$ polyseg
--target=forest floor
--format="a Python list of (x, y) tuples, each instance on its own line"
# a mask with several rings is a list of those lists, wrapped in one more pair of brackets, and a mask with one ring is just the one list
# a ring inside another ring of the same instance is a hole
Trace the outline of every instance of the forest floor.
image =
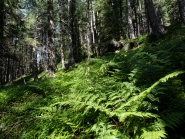
[[(66, 139), (113, 139), (117, 138), (124, 139), (130, 138), (135, 139), (159, 139), (157, 138), (179, 139), (185, 137), (185, 43), (185, 27), (181, 24), (177, 24), (166, 28), (166, 33), (161, 39), (155, 39), (152, 34), (139, 37), (132, 41), (138, 42), (140, 45), (127, 52), (122, 50), (118, 53), (108, 53), (104, 56), (87, 60), (77, 64), (75, 68), (70, 70), (65, 70), (59, 69), (54, 78), (48, 78), (47, 73), (43, 72), (39, 75), (40, 81), (34, 84), (32, 76), (27, 76), (15, 80), (11, 86), (7, 85), (0, 89), (0, 139), (17, 139), (21, 138), (28, 139), (53, 139), (57, 138)], [(28, 82), (24, 85), (24, 79)]]

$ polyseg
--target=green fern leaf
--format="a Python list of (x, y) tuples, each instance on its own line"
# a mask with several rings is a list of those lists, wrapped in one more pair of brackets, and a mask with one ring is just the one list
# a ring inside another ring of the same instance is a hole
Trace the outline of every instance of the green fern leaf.
[(155, 114), (147, 112), (127, 112), (119, 113), (117, 110), (116, 114), (118, 117), (120, 122), (124, 122), (126, 118), (131, 117), (129, 116), (134, 116), (142, 118), (158, 118), (159, 116)]
[(145, 129), (142, 135), (141, 134), (141, 139), (163, 139), (167, 138), (166, 135), (166, 134), (165, 130), (155, 131), (145, 131)]
[(164, 119), (166, 126), (170, 127), (170, 128), (174, 129), (174, 127), (177, 127), (180, 123), (181, 125), (181, 121), (184, 117), (185, 112), (184, 114), (184, 112), (170, 112), (172, 113), (168, 113), (164, 115), (163, 113), (162, 118)]
[[(147, 88), (145, 91), (141, 92), (138, 96), (134, 96), (130, 98), (127, 102), (128, 103), (126, 103), (121, 107), (127, 107), (132, 105), (132, 103), (134, 103), (136, 101), (142, 102), (142, 100), (146, 98), (149, 93), (159, 84), (162, 82), (166, 82), (168, 79), (178, 76), (180, 74), (184, 73), (184, 71), (175, 71), (177, 72), (172, 72), (174, 73), (169, 74), (162, 78), (158, 81), (154, 83), (151, 87)], [(137, 108), (136, 106), (136, 108), (135, 111)], [(139, 108), (139, 105), (138, 106)]]

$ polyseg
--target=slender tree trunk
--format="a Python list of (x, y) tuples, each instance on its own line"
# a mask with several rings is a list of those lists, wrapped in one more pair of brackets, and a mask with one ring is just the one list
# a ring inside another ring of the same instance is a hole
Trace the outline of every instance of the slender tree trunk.
[(135, 38), (133, 25), (132, 20), (132, 12), (130, 2), (130, 0), (127, 0), (127, 15), (128, 29), (128, 35), (130, 39), (134, 39)]
[(179, 9), (181, 21), (185, 24), (185, 0), (178, 0)]
[(139, 35), (138, 30), (138, 17), (137, 8), (138, 4), (137, 6), (137, 0), (134, 0), (133, 3), (134, 3), (133, 7), (134, 17), (135, 17), (133, 25), (134, 25), (134, 35), (138, 37), (138, 33)]
[[(142, 20), (142, 14), (141, 1), (139, 0), (137, 0), (137, 7), (138, 19), (137, 23), (139, 24), (137, 24), (138, 28), (137, 26), (138, 31), (136, 32), (138, 32), (138, 36), (139, 36), (144, 33), (143, 29)], [(142, 32), (142, 33), (141, 34), (141, 32)]]
[(157, 38), (161, 37), (163, 35), (164, 29), (161, 24), (160, 21), (157, 16), (155, 12), (154, 5), (153, 6), (153, 1), (151, 0), (145, 0), (145, 4), (147, 12), (147, 14), (151, 27), (153, 32)]
[[(2, 53), (4, 42), (4, 17), (5, 19), (4, 14), (4, 1), (0, 1), (0, 51), (1, 49), (0, 54)], [(0, 57), (1, 56), (3, 55), (0, 55)]]
[[(18, 66), (17, 62), (18, 64), (17, 60), (13, 59), (13, 65), (12, 63), (14, 72), (13, 78), (16, 79), (17, 77), (17, 72)], [(13, 52), (15, 55), (17, 46), (17, 41), (15, 41), (14, 46), (14, 50)]]
[(87, 36), (86, 34), (87, 38), (87, 47), (88, 59), (92, 58), (91, 57), (91, 53), (90, 55), (91, 51), (91, 47), (90, 49), (91, 45), (91, 38), (90, 25), (90, 4), (89, 0), (87, 0)]
[(92, 25), (93, 29), (93, 35), (94, 33), (93, 38), (94, 38), (93, 41), (93, 45), (95, 46), (93, 46), (95, 50), (94, 50), (96, 54), (97, 58), (100, 54), (99, 46), (95, 44), (99, 43), (98, 42), (98, 37), (97, 22), (97, 14), (94, 9), (96, 9), (94, 7), (94, 3), (91, 3), (92, 9), (92, 19), (93, 27)]
[(80, 62), (82, 57), (81, 56), (81, 49), (80, 34), (78, 21), (79, 20), (75, 19), (73, 24), (75, 25), (73, 25), (74, 29), (73, 38), (75, 39), (75, 43), (72, 44), (75, 45), (74, 49), (73, 53), (74, 51), (74, 57), (76, 62)]
[(13, 72), (12, 74), (13, 70), (13, 59), (10, 59), (9, 63), (10, 61), (9, 72), (9, 81), (8, 79), (9, 85), (12, 85), (13, 81)]
[(33, 74), (34, 82), (38, 82), (38, 73), (37, 60), (37, 52), (36, 48), (33, 47), (32, 50), (32, 70)]
[(69, 67), (72, 68), (76, 65), (75, 64), (73, 53), (72, 40), (72, 36), (71, 21), (71, 8), (72, 0), (68, 0), (68, 41), (69, 55)]
[(76, 37), (77, 41), (77, 53), (76, 57), (78, 57), (78, 62), (82, 61), (81, 60), (81, 50), (82, 52), (81, 47), (80, 34), (80, 28), (78, 22), (76, 21), (75, 23), (77, 35)]
[(123, 10), (122, 12), (123, 6), (123, 0), (119, 0), (119, 15), (122, 20), (123, 16)]
[(153, 32), (151, 30), (149, 18), (146, 7), (145, 5), (145, 11), (146, 21), (143, 23), (144, 25), (143, 24), (144, 28), (144, 32), (147, 33)]
[(48, 59), (47, 61), (48, 57), (47, 53), (48, 49), (47, 51), (48, 46), (47, 48), (48, 44), (48, 40), (47, 31), (48, 30), (44, 29), (42, 38), (42, 42), (43, 46), (42, 52), (41, 56), (42, 54), (42, 65), (44, 69), (44, 71), (47, 71), (48, 67), (47, 69), (48, 66), (47, 63)]
[(61, 63), (62, 69), (65, 69), (65, 61), (64, 56), (63, 43), (63, 27), (62, 18), (62, 14), (58, 15), (60, 16), (60, 44), (61, 58)]
[[(37, 59), (37, 51), (36, 47), (38, 46), (34, 45), (36, 46), (32, 47), (32, 69), (34, 80), (34, 82), (38, 82), (38, 75), (36, 74), (38, 74)], [(37, 32), (38, 22), (37, 24), (38, 16), (38, 11), (36, 11), (36, 21), (34, 27), (34, 40), (37, 41)]]
[(11, 73), (12, 75), (11, 66), (11, 60), (8, 56), (7, 61), (7, 69), (6, 82), (10, 83), (8, 84), (11, 85), (12, 83), (12, 78)]
[(53, 0), (48, 0), (48, 66), (49, 76), (52, 76), (50, 77), (54, 76), (54, 75), (56, 71), (55, 51), (54, 42), (54, 20), (53, 22), (54, 15), (53, 11), (54, 9), (53, 4)]
[(3, 53), (4, 39), (4, 17), (5, 19), (4, 14), (4, 1), (2, 0), (0, 2), (0, 88), (2, 86), (3, 82), (3, 76), (2, 78), (3, 74), (3, 55), (2, 57)]
[(91, 14), (90, 19), (91, 17), (91, 24), (90, 22), (91, 27), (92, 41), (93, 46), (96, 42), (95, 39), (95, 25), (94, 21), (95, 23), (94, 16), (94, 7), (92, 1), (93, 0), (90, 0), (91, 10), (92, 11)]

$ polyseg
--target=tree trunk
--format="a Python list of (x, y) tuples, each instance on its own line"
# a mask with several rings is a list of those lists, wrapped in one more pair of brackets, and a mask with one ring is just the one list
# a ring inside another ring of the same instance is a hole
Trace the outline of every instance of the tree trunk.
[[(32, 69), (34, 80), (34, 82), (38, 82), (38, 75), (36, 74), (38, 74), (37, 59), (37, 53), (36, 46), (37, 48), (36, 44), (33, 48), (32, 46)], [(38, 16), (38, 9), (36, 9), (36, 19), (34, 27), (34, 40), (37, 41), (37, 32), (38, 22), (37, 24)]]
[(8, 84), (11, 85), (12, 83), (12, 78), (11, 74), (12, 76), (11, 65), (11, 60), (8, 56), (7, 61), (7, 69), (6, 82), (10, 83)]
[(53, 6), (53, 0), (48, 0), (48, 66), (49, 76), (52, 76), (50, 77), (54, 76), (56, 69), (55, 54), (54, 39), (54, 24), (53, 17), (54, 19)]
[(4, 17), (5, 19), (4, 14), (4, 1), (2, 0), (0, 2), (0, 88), (2, 86), (3, 82), (3, 76), (2, 78), (3, 74), (3, 55), (2, 57), (3, 53), (4, 39)]
[(178, 0), (179, 9), (181, 21), (185, 24), (185, 0)]
[(60, 16), (60, 44), (61, 58), (61, 63), (62, 69), (65, 69), (65, 61), (64, 56), (63, 43), (63, 27), (62, 18), (62, 14), (58, 15)]
[[(134, 35), (138, 37), (138, 33), (139, 35), (138, 30), (138, 19), (137, 8), (137, 4), (136, 4), (135, 4), (133, 8), (134, 12), (135, 19), (134, 26)], [(133, 1), (136, 3), (136, 1), (137, 0)]]
[(90, 24), (91, 20), (90, 15), (90, 10), (89, 6), (90, 8), (90, 4), (89, 0), (87, 0), (87, 36), (86, 34), (87, 38), (87, 47), (88, 59), (92, 58), (91, 57), (91, 53), (90, 55), (91, 51), (91, 47), (90, 49), (91, 45), (91, 37)]
[(161, 37), (163, 35), (164, 29), (161, 24), (160, 21), (157, 16), (155, 12), (154, 5), (153, 6), (153, 1), (151, 0), (145, 0), (145, 4), (147, 12), (148, 19), (149, 21), (153, 32), (157, 38)]
[(127, 16), (128, 30), (128, 36), (130, 39), (134, 39), (135, 38), (133, 25), (132, 20), (132, 12), (130, 2), (130, 0), (127, 0)]
[(91, 14), (90, 19), (91, 17), (91, 25), (90, 23), (91, 27), (92, 41), (93, 46), (96, 42), (95, 38), (96, 40), (95, 35), (95, 21), (94, 17), (95, 19), (94, 14), (94, 7), (92, 1), (93, 0), (90, 0), (91, 8), (91, 12), (92, 10)]
[(32, 50), (32, 70), (33, 74), (34, 82), (38, 82), (38, 73), (37, 60), (37, 52), (36, 48), (33, 47)]
[(149, 18), (146, 7), (145, 5), (145, 9), (146, 21), (144, 23), (144, 31), (145, 33), (149, 33), (152, 32), (151, 26), (150, 23)]
[(141, 1), (139, 0), (137, 0), (137, 4), (138, 6), (137, 10), (138, 16), (138, 22), (137, 20), (138, 25), (137, 30), (138, 28), (138, 36), (143, 35), (144, 34), (143, 23), (142, 12), (142, 8)]
[(1, 53), (2, 53), (4, 42), (3, 44), (4, 40), (4, 17), (5, 19), (4, 12), (4, 1), (0, 1), (0, 51), (1, 49), (0, 54), (1, 54), (0, 56), (2, 56), (2, 54)]
[(94, 4), (91, 0), (91, 4), (92, 8), (91, 6), (92, 10), (92, 22), (93, 26), (92, 24), (93, 34), (93, 43), (94, 55), (95, 53), (98, 58), (99, 56), (99, 52), (100, 54), (98, 46), (99, 47), (97, 44), (98, 42), (98, 37), (97, 22), (97, 17), (94, 6)]
[(48, 46), (47, 48), (48, 44), (48, 40), (47, 29), (44, 29), (42, 36), (42, 41), (43, 47), (42, 52), (41, 56), (42, 54), (41, 58), (42, 56), (42, 69), (43, 67), (44, 71), (47, 71), (48, 68), (46, 67), (48, 67), (47, 62), (47, 56), (48, 58), (47, 51)]
[(68, 41), (69, 55), (69, 68), (73, 68), (75, 65), (75, 64), (73, 53), (72, 40), (72, 36), (71, 21), (71, 8), (72, 0), (68, 0)]

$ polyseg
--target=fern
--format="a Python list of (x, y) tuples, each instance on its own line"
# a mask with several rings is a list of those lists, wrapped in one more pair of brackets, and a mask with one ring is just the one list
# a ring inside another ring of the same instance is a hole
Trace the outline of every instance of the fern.
[[(75, 138), (86, 139), (91, 138), (114, 139), (154, 139), (177, 138), (184, 138), (183, 128), (185, 111), (184, 102), (185, 95), (184, 94), (184, 74), (182, 75), (185, 65), (185, 60), (184, 53), (185, 49), (184, 45), (184, 30), (182, 29), (168, 36), (169, 39), (164, 38), (156, 41), (152, 41), (149, 35), (148, 39), (138, 38), (139, 43), (147, 47), (142, 47), (126, 52), (120, 51), (118, 54), (110, 53), (100, 58), (96, 58), (76, 64), (76, 68), (68, 71), (60, 71), (56, 73), (56, 78), (49, 79), (35, 83), (31, 83), (32, 78), (24, 77), (29, 80), (26, 85), (20, 85), (22, 79), (14, 83), (17, 85), (0, 90), (0, 117), (0, 122), (2, 125), (0, 131), (0, 137), (5, 138), (58, 138), (64, 139)], [(34, 119), (29, 121), (26, 119)], [(165, 73), (172, 73), (167, 75)]]
[(95, 132), (96, 135), (95, 138), (102, 139), (117, 139), (121, 136), (120, 132), (116, 129), (114, 129), (114, 125), (112, 125), (107, 121), (109, 120), (105, 119), (107, 120), (103, 119), (102, 120), (96, 123), (92, 126), (91, 131)]
[(163, 113), (161, 116), (164, 120), (167, 127), (169, 127), (173, 129), (179, 125), (181, 124), (181, 120), (182, 120), (185, 114), (185, 112), (171, 112), (164, 115)]
[(144, 131), (146, 130), (142, 131), (145, 132), (141, 135), (141, 139), (161, 139), (164, 138), (162, 139), (166, 138), (166, 134), (164, 130), (154, 131)]
[(146, 127), (142, 129), (142, 133), (140, 137), (140, 138), (145, 139), (163, 139), (167, 138), (167, 134), (165, 130), (165, 125), (164, 121), (158, 118), (152, 123), (151, 123)]
[[(152, 90), (158, 90), (160, 93), (160, 89), (154, 89), (161, 83), (167, 82), (171, 78), (175, 77), (184, 72), (179, 70), (178, 72), (174, 72), (162, 78), (156, 82), (151, 86), (145, 90), (141, 92), (140, 89), (135, 86), (131, 83), (125, 82), (116, 84), (116, 86), (112, 84), (114, 84), (113, 80), (105, 81), (107, 85), (108, 83), (112, 85), (113, 90), (105, 94), (105, 92), (100, 92), (97, 94), (89, 93), (90, 90), (87, 87), (87, 92), (81, 91), (77, 93), (74, 92), (67, 96), (65, 96), (69, 98), (65, 101), (59, 102), (53, 104), (46, 110), (51, 112), (55, 112), (59, 111), (64, 117), (72, 117), (69, 121), (62, 118), (64, 122), (75, 130), (77, 130), (82, 127), (83, 127), (85, 123), (89, 123), (85, 131), (89, 133), (94, 132), (95, 134), (95, 138), (116, 138), (123, 137), (118, 129), (114, 125), (109, 123), (109, 119), (116, 118), (118, 119), (117, 122), (122, 123), (126, 122), (127, 128), (124, 132), (128, 134), (132, 128), (132, 123), (135, 123), (134, 132), (136, 138), (140, 133), (142, 138), (147, 139), (154, 138), (158, 139), (166, 137), (166, 133), (164, 129), (165, 126), (176, 126), (182, 118), (182, 114), (177, 115), (177, 114), (172, 115), (167, 114), (165, 117), (163, 114), (162, 118), (167, 120), (162, 121), (160, 115), (149, 112), (152, 109), (158, 109), (153, 106), (147, 107), (146, 111), (140, 111), (141, 107), (144, 107), (144, 103), (150, 103), (147, 101), (143, 101), (147, 98), (153, 102), (158, 100), (154, 98), (156, 94), (152, 94)], [(83, 119), (86, 117), (93, 114), (94, 119)], [(65, 111), (59, 110), (64, 108), (67, 107), (69, 111)], [(140, 119), (143, 124), (136, 122), (136, 119)], [(114, 92), (114, 88), (118, 88), (120, 89)], [(100, 121), (107, 118), (106, 122)], [(158, 123), (164, 126), (157, 126), (157, 122)], [(171, 122), (165, 122), (172, 118)], [(147, 123), (147, 120), (151, 121), (151, 122)], [(89, 122), (92, 120), (95, 122)], [(152, 121), (155, 120), (154, 124)]]
[[(162, 78), (158, 81), (154, 83), (151, 87), (147, 88), (145, 91), (141, 92), (138, 96), (134, 96), (129, 99), (127, 103), (122, 106), (122, 107), (126, 107), (129, 106), (136, 101), (141, 101), (139, 102), (143, 101), (152, 90), (153, 89), (159, 84), (162, 83), (166, 82), (168, 79), (178, 76), (180, 74), (184, 73), (184, 71), (176, 71), (178, 72), (174, 72), (170, 74), (169, 74)], [(139, 106), (135, 108), (136, 110)]]

